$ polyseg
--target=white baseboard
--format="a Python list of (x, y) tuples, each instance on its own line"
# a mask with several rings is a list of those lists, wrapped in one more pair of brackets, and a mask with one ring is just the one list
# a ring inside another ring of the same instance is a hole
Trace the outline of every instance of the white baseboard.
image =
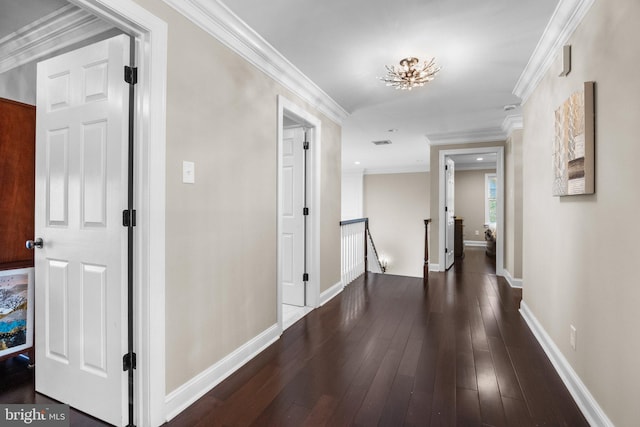
[(342, 281), (340, 281), (334, 285), (330, 288), (321, 293), (320, 298), (320, 304), (318, 305), (322, 306), (332, 299), (340, 293), (341, 293), (344, 288)]
[(590, 425), (594, 426), (613, 427), (615, 426), (608, 418), (593, 396), (550, 337), (538, 321), (524, 301), (521, 301), (520, 313), (547, 355), (567, 388)]
[(283, 331), (287, 330), (291, 326), (304, 317), (314, 309), (311, 307), (297, 307), (291, 312), (286, 315), (283, 311), (283, 317), (282, 321), (283, 325)]
[(209, 391), (253, 358), (278, 339), (281, 333), (280, 329), (276, 323), (266, 330), (241, 346), (227, 356), (167, 395), (165, 399), (166, 407), (166, 421), (171, 420)]
[(429, 271), (438, 272), (440, 272), (440, 268), (439, 264), (437, 264), (429, 263)]
[(503, 269), (504, 277), (512, 288), (522, 288), (523, 286), (523, 279), (513, 278), (509, 271), (505, 269)]
[(468, 240), (464, 240), (464, 244), (465, 246), (474, 247), (486, 247), (486, 241), (480, 241)]

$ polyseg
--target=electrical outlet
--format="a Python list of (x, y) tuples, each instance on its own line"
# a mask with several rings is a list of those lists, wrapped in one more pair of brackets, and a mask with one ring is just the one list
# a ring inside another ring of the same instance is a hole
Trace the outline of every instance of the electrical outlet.
[(575, 351), (576, 349), (576, 328), (572, 325), (570, 325), (570, 344), (573, 350)]
[(475, 235), (478, 236), (479, 234), (479, 230), (475, 230)]

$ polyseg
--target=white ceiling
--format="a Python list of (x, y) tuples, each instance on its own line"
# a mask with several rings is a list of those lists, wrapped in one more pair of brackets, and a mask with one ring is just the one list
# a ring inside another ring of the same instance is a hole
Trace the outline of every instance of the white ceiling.
[[(364, 169), (368, 172), (396, 170), (429, 170), (429, 143), (485, 141), (503, 137), (501, 126), (506, 116), (520, 113), (520, 108), (505, 113), (503, 107), (508, 104), (518, 104), (519, 100), (512, 91), (559, 0), (321, 0), (223, 0), (228, 7), (351, 114), (343, 123), (343, 169)], [(397, 91), (376, 79), (384, 74), (386, 65), (393, 65), (406, 56), (435, 57), (442, 69), (433, 82), (411, 91)], [(0, 38), (67, 4), (65, 0), (0, 0)], [(375, 146), (370, 141), (391, 139), (392, 145)]]
[[(505, 113), (504, 105), (520, 103), (512, 91), (557, 4), (557, 0), (309, 0), (223, 0), (228, 7), (351, 114), (343, 124), (343, 168), (363, 168), (369, 171), (395, 169), (429, 169), (429, 140), (433, 143), (494, 140), (504, 135), (501, 126), (506, 116), (520, 113), (519, 108)], [(393, 65), (406, 56), (435, 57), (442, 69), (433, 82), (411, 91), (396, 91), (376, 79), (385, 73), (384, 65)], [(393, 145), (373, 146), (371, 140), (392, 139)]]

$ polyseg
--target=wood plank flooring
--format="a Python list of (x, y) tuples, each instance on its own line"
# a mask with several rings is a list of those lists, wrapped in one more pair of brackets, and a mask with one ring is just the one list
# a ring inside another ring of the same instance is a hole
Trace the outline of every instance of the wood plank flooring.
[[(28, 367), (29, 361), (20, 357), (16, 357), (0, 362), (0, 403), (7, 404), (49, 404), (58, 402), (43, 395), (35, 392), (35, 383), (34, 370)], [(85, 427), (106, 426), (109, 425), (88, 415), (71, 408), (69, 416), (70, 426), (77, 427)]]
[(280, 340), (205, 396), (191, 408), (171, 421), (168, 426), (516, 426), (584, 426), (588, 425), (518, 312), (521, 291), (513, 289), (501, 278), (496, 278), (494, 265), (481, 249), (468, 249), (464, 261), (459, 261), (449, 273), (431, 273), (428, 291), (423, 290), (421, 279), (370, 273), (368, 281), (361, 278), (348, 286), (341, 295), (295, 324), (285, 332)]
[[(431, 273), (429, 288), (424, 291), (421, 279), (398, 276), (369, 274), (369, 279), (359, 278), (325, 306), (312, 312), (289, 328), (279, 340), (166, 425), (171, 427), (252, 426), (588, 426), (586, 421), (518, 312), (521, 292), (512, 288), (501, 278), (496, 278), (494, 265), (481, 249), (466, 249), (466, 258), (447, 273)], [(8, 385), (0, 385), (0, 402), (14, 403), (38, 401), (45, 398), (34, 393), (32, 374), (14, 373)], [(96, 421), (76, 413), (71, 425), (101, 425)], [(2, 377), (18, 362), (7, 361), (0, 369)]]

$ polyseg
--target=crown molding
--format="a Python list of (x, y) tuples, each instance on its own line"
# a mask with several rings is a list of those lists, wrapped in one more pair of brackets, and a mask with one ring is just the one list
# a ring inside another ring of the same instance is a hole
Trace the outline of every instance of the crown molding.
[(527, 64), (513, 90), (513, 94), (521, 98), (523, 103), (528, 99), (551, 66), (556, 56), (568, 40), (593, 4), (595, 0), (560, 0)]
[(343, 166), (342, 171), (342, 175), (352, 175), (362, 177), (364, 174), (365, 170), (362, 168), (344, 168)]
[(523, 129), (523, 115), (508, 115), (504, 120), (501, 127), (504, 133), (508, 136), (510, 136), (512, 132), (516, 130)]
[(113, 27), (88, 12), (73, 5), (67, 5), (35, 21), (0, 39), (0, 74), (43, 57), (56, 51), (108, 30)]
[(507, 136), (501, 127), (491, 127), (493, 128), (478, 129), (469, 131), (434, 134), (427, 135), (426, 137), (429, 142), (429, 144), (434, 146), (439, 145), (453, 144), (472, 143), (502, 141), (506, 140)]
[(419, 165), (417, 166), (403, 166), (384, 168), (365, 168), (363, 174), (366, 175), (393, 174), (418, 173), (422, 173), (429, 172), (429, 165)]
[(455, 162), (455, 172), (462, 171), (469, 171), (488, 170), (492, 170), (496, 169), (497, 164), (495, 162), (487, 164), (488, 163), (473, 164), (469, 163), (465, 163)]
[(350, 114), (314, 83), (272, 46), (228, 8), (217, 0), (163, 0), (170, 6), (263, 72), (310, 104), (332, 120), (339, 124)]

